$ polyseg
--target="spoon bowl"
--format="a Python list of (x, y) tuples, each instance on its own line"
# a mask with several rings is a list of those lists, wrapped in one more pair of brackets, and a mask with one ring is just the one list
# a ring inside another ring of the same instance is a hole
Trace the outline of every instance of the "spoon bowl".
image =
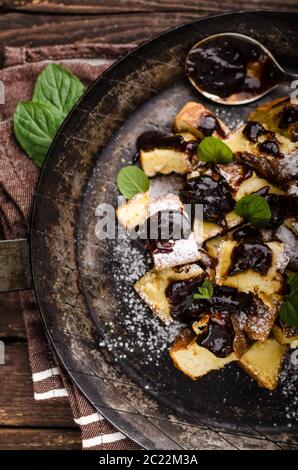
[(196, 43), (189, 51), (185, 61), (186, 73), (192, 85), (204, 96), (214, 102), (227, 105), (242, 105), (256, 101), (284, 82), (290, 82), (298, 78), (298, 76), (287, 72), (283, 69), (268, 49), (258, 41), (248, 36), (236, 33), (222, 33), (210, 36)]

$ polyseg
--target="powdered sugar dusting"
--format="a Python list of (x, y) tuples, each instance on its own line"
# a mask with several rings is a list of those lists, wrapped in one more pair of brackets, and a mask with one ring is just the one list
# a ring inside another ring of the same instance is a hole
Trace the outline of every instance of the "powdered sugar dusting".
[(150, 180), (150, 195), (153, 199), (160, 198), (166, 196), (170, 193), (178, 195), (183, 186), (184, 182), (183, 177), (173, 174), (168, 175), (156, 177)]
[(298, 150), (295, 149), (295, 150), (285, 155), (283, 159), (280, 160), (279, 168), (280, 174), (286, 178), (297, 178), (298, 174)]
[(288, 228), (283, 224), (281, 225), (280, 225), (276, 232), (276, 235), (278, 239), (284, 242), (285, 250), (285, 255), (288, 257), (294, 268), (298, 266), (298, 237)]
[(233, 130), (240, 126), (243, 122), (243, 118), (236, 113), (233, 109), (228, 109), (221, 107), (216, 107), (214, 111), (215, 115), (224, 121), (224, 122), (229, 124), (229, 128)]
[[(285, 398), (287, 403), (285, 407), (285, 413), (287, 419), (293, 421), (297, 421), (298, 417), (298, 397), (297, 393), (298, 381), (298, 355), (296, 350), (291, 351), (286, 359), (283, 369), (280, 376), (280, 382), (282, 389), (282, 393)], [(288, 425), (291, 427), (291, 424)]]
[[(168, 348), (181, 328), (180, 324), (172, 323), (168, 326), (160, 322), (143, 302), (133, 288), (133, 284), (152, 267), (149, 255), (136, 246), (137, 242), (126, 239), (119, 242), (113, 246), (110, 255), (113, 261), (109, 266), (111, 270), (111, 281), (115, 286), (116, 297), (119, 302), (119, 323), (117, 324), (117, 317), (113, 317), (113, 322), (104, 324), (107, 332), (104, 344), (113, 355), (115, 361), (127, 361), (129, 367), (135, 370), (140, 369), (142, 373), (138, 375), (149, 377), (151, 369), (154, 374), (152, 382), (150, 378), (146, 378), (150, 383), (158, 382), (155, 374), (161, 374), (159, 382), (170, 383), (174, 403), (174, 396), (175, 388), (165, 377), (164, 369), (160, 367), (167, 356), (168, 359)], [(286, 400), (286, 419), (290, 421), (297, 417), (297, 366), (290, 364), (288, 368), (287, 364), (281, 376), (281, 383), (277, 392), (270, 393), (266, 390), (265, 405), (268, 396), (273, 396), (277, 393), (280, 398), (282, 393)], [(178, 194), (183, 179), (174, 175), (151, 179), (150, 198), (161, 198), (169, 193)], [(219, 117), (229, 122), (230, 129), (237, 127), (243, 121), (234, 110), (220, 107), (216, 112)], [(162, 129), (170, 120), (169, 115), (158, 117), (153, 113), (147, 123), (156, 123), (156, 119), (162, 119)], [(247, 325), (247, 314), (240, 312), (239, 322), (242, 329)], [(257, 332), (267, 326), (259, 321), (252, 328)], [(245, 373), (234, 372), (233, 380), (237, 381)], [(185, 396), (191, 390), (195, 390), (193, 384), (185, 388)], [(286, 258), (282, 256), (279, 260), (282, 268)], [(246, 393), (246, 389), (239, 387), (239, 395)], [(208, 389), (208, 377), (204, 385), (197, 385)], [(223, 394), (229, 392), (228, 388), (222, 390)], [(260, 397), (260, 409), (264, 403)], [(177, 96), (171, 91), (168, 96)], [(175, 109), (179, 107), (179, 103), (175, 103)], [(182, 101), (184, 97), (180, 96), (178, 100)], [(150, 365), (154, 366), (148, 371)], [(228, 400), (224, 396), (223, 401)], [(173, 366), (170, 371), (172, 375)]]
[(242, 310), (241, 309), (238, 313), (237, 311), (237, 321), (240, 329), (243, 330), (247, 324), (247, 322), (248, 316), (246, 312)]
[(125, 359), (129, 356), (134, 356), (137, 362), (140, 360), (139, 366), (145, 366), (153, 363), (158, 366), (162, 357), (168, 354), (168, 349), (181, 328), (181, 324), (174, 322), (169, 325), (166, 325), (156, 318), (146, 305), (140, 299), (140, 298), (133, 288), (133, 284), (149, 270), (149, 255), (142, 252), (140, 248), (134, 245), (131, 239), (127, 238), (119, 241), (114, 245), (112, 257), (113, 257), (112, 280), (117, 286), (117, 295), (124, 307), (121, 312), (121, 323), (123, 326), (123, 335), (119, 336), (116, 332), (112, 322), (106, 326), (109, 332), (108, 337), (102, 345), (112, 352), (116, 361)]
[(269, 335), (275, 320), (276, 314), (276, 309), (269, 307), (259, 299), (255, 299), (255, 313), (254, 311), (248, 316), (247, 323), (247, 327), (251, 338), (258, 340), (265, 340)]
[(180, 265), (191, 263), (196, 261), (200, 258), (200, 254), (198, 250), (197, 245), (193, 233), (191, 233), (188, 239), (182, 239), (173, 241), (172, 250), (170, 253), (154, 253), (153, 256), (155, 267), (159, 270)]
[(151, 203), (149, 209), (149, 213), (151, 217), (153, 215), (160, 211), (179, 211), (183, 207), (181, 202), (178, 196), (176, 195), (171, 194), (167, 194), (166, 196), (156, 199), (154, 199)]

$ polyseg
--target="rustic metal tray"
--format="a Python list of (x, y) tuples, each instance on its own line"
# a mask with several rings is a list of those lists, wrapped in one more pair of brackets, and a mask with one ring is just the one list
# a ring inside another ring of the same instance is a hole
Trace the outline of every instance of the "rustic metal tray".
[[(50, 337), (65, 368), (82, 391), (98, 410), (120, 430), (147, 449), (232, 449), (237, 448), (274, 449), (295, 447), (297, 443), (295, 372), (289, 356), (279, 388), (271, 393), (261, 388), (233, 363), (218, 373), (212, 373), (197, 382), (193, 382), (175, 369), (168, 357), (167, 348), (175, 332), (161, 325), (133, 292), (132, 284), (146, 269), (146, 256), (127, 242), (100, 241), (95, 237), (96, 208), (99, 203), (117, 203), (115, 179), (118, 171), (123, 165), (131, 162), (137, 136), (145, 129), (169, 129), (173, 116), (188, 99), (202, 100), (190, 86), (184, 74), (184, 59), (189, 48), (202, 37), (219, 32), (234, 31), (249, 35), (259, 40), (273, 52), (282, 65), (295, 70), (297, 63), (298, 33), (297, 29), (298, 15), (279, 12), (241, 12), (210, 17), (175, 28), (144, 44), (116, 63), (90, 87), (61, 128), (51, 148), (39, 181), (32, 221), (31, 246), (31, 259), (34, 284), (41, 311)], [(248, 113), (248, 107), (228, 108), (217, 106), (216, 111), (229, 125), (234, 125)], [(286, 90), (276, 90), (277, 95)]]

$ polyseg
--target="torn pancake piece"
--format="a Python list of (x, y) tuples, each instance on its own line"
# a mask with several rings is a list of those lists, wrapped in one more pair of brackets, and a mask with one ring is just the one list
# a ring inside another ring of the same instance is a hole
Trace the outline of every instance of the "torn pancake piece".
[(205, 107), (201, 104), (196, 102), (187, 102), (176, 116), (173, 123), (173, 128), (174, 132), (189, 132), (197, 137), (197, 139), (201, 140), (205, 137), (212, 136), (224, 139), (229, 134), (229, 130), (221, 120), (217, 118), (213, 112)]
[(249, 121), (244, 124), (234, 131), (230, 133), (226, 142), (234, 153), (235, 158), (245, 163), (257, 172), (258, 175), (265, 178), (283, 189), (291, 191), (297, 191), (298, 187), (298, 148), (297, 144), (298, 138), (298, 105), (291, 103), (287, 97), (264, 104), (258, 107), (250, 114)]
[(281, 190), (272, 185), (266, 180), (257, 176), (255, 172), (247, 170), (245, 166), (234, 163), (224, 165), (217, 165), (216, 169), (211, 169), (205, 166), (198, 167), (188, 175), (187, 181), (182, 191), (182, 195), (183, 201), (193, 205), (198, 204), (203, 204), (203, 221), (195, 218), (193, 226), (194, 233), (197, 243), (201, 243), (243, 223), (243, 218), (236, 213), (234, 209), (236, 202), (246, 195), (254, 193), (266, 187), (269, 194), (275, 194), (279, 195), (284, 194)]
[[(190, 228), (189, 218), (178, 196), (169, 194), (168, 196), (152, 201), (149, 206), (149, 217), (146, 223), (154, 221), (158, 232), (157, 239), (150, 232), (150, 237), (148, 240), (148, 244), (154, 263), (156, 269), (159, 270), (191, 263), (199, 260), (201, 256), (193, 233), (190, 229), (184, 233), (183, 229), (188, 223)], [(162, 232), (162, 216), (165, 216), (165, 222), (169, 221), (168, 226), (169, 230), (167, 236), (163, 236), (160, 232)], [(177, 218), (180, 219), (180, 227), (178, 222), (175, 226), (175, 213)], [(156, 216), (159, 217), (156, 224), (155, 222)], [(178, 236), (180, 231), (181, 238)]]
[(255, 108), (251, 113), (249, 117), (250, 120), (256, 121), (267, 127), (272, 131), (287, 139), (292, 142), (298, 142), (298, 104), (291, 102), (290, 97), (283, 97), (272, 101), (267, 102)]
[[(196, 154), (197, 148), (197, 144), (196, 140), (184, 140), (183, 135), (166, 134), (158, 131), (149, 131), (144, 133), (138, 138), (137, 147), (139, 153), (140, 163), (141, 167), (147, 176), (152, 177), (158, 174), (168, 175), (169, 174), (174, 173), (182, 175), (188, 173), (191, 169), (191, 163), (193, 155)], [(187, 134), (185, 139), (188, 139)]]
[(261, 386), (274, 391), (278, 384), (280, 373), (287, 348), (287, 345), (280, 344), (274, 337), (268, 339), (264, 342), (255, 342), (243, 356), (239, 359), (239, 365)]
[(251, 340), (264, 341), (268, 338), (277, 317), (279, 305), (281, 302), (281, 297), (276, 295), (267, 296), (264, 292), (257, 292), (259, 294), (254, 296), (254, 302), (253, 307), (247, 316), (245, 318), (244, 315), (240, 316), (241, 329), (247, 336)]
[(148, 272), (135, 283), (134, 287), (136, 291), (144, 301), (159, 318), (165, 323), (169, 323), (173, 320), (171, 316), (171, 308), (168, 300), (166, 296), (166, 290), (170, 283), (176, 281), (181, 281), (191, 279), (200, 279), (203, 275), (203, 269), (197, 264), (191, 264), (173, 268), (169, 268), (161, 271), (154, 269)]
[[(243, 257), (244, 260), (242, 265), (243, 271), (231, 274), (231, 269), (235, 269), (235, 263), (233, 260), (236, 248), (241, 245), (232, 240), (227, 240), (220, 243), (218, 249), (218, 264), (216, 268), (216, 274), (215, 279), (218, 284), (233, 287), (243, 292), (251, 292), (257, 295), (263, 292), (268, 296), (280, 293), (283, 286), (283, 278), (282, 274), (288, 262), (288, 259), (285, 254), (284, 244), (278, 241), (274, 241), (263, 244), (271, 253), (271, 263), (269, 258), (265, 259), (268, 268), (266, 272), (262, 273), (252, 269), (252, 266), (255, 270), (261, 263), (262, 250), (257, 253), (257, 246), (250, 245), (251, 256), (244, 252)], [(252, 265), (248, 265), (246, 270), (244, 264), (251, 260)], [(256, 257), (252, 256), (255, 250)], [(241, 267), (241, 261), (237, 263)], [(266, 250), (266, 257), (268, 253)]]
[(144, 193), (139, 193), (131, 199), (126, 202), (117, 208), (116, 213), (118, 220), (122, 226), (129, 230), (133, 229), (137, 226), (143, 224), (147, 218), (149, 214), (149, 210), (150, 200), (149, 192)]
[(287, 344), (292, 348), (297, 348), (298, 346), (298, 328), (289, 327), (281, 322), (281, 325), (274, 325), (272, 331), (273, 335), (277, 341), (281, 344)]
[(172, 267), (194, 262), (202, 258), (203, 253), (199, 251), (193, 232), (192, 232), (188, 215), (182, 203), (177, 195), (169, 193), (165, 196), (158, 198), (151, 197), (149, 192), (137, 194), (135, 197), (124, 204), (117, 209), (117, 216), (119, 221), (126, 229), (130, 230), (137, 229), (139, 237), (150, 250), (156, 270), (161, 270)]
[(177, 339), (170, 350), (170, 356), (176, 368), (195, 381), (212, 371), (215, 371), (221, 369), (230, 363), (236, 360), (236, 356), (233, 352), (226, 357), (222, 358), (216, 356), (206, 348), (197, 344), (196, 337), (193, 334)]

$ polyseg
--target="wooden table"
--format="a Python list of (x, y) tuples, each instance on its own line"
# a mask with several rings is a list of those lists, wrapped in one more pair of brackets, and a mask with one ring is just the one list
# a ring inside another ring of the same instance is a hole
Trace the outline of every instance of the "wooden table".
[[(236, 4), (231, 0), (188, 1), (168, 0), (20, 0), (0, 0), (0, 46), (15, 46), (70, 43), (76, 41), (119, 43), (139, 43), (163, 30), (187, 21), (210, 14), (232, 11)], [(73, 421), (70, 408), (66, 400), (60, 400), (48, 402), (36, 402), (33, 398), (31, 376), (28, 360), (26, 339), (22, 317), (22, 308), (19, 293), (0, 294), (0, 339), (4, 340), (6, 351), (6, 364), (0, 366), (0, 449), (73, 449), (80, 448), (80, 433)], [(298, 9), (297, 0), (243, 0), (240, 9), (285, 9), (293, 11)]]

